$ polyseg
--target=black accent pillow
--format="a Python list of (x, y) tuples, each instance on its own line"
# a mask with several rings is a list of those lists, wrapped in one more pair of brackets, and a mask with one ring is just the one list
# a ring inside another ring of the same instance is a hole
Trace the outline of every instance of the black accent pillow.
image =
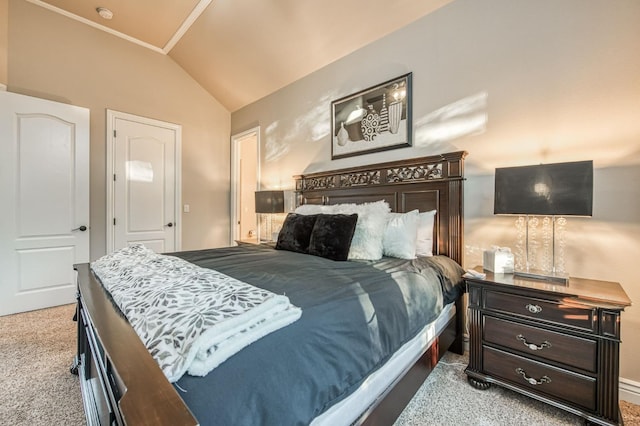
[(317, 215), (304, 215), (293, 213), (289, 213), (285, 219), (281, 231), (279, 232), (277, 242), (275, 248), (279, 250), (284, 250), (302, 253), (308, 253), (309, 244), (313, 228), (316, 221)]
[(347, 260), (350, 247), (357, 221), (358, 215), (356, 214), (347, 215), (343, 214), (318, 214), (311, 235), (308, 252), (309, 254), (339, 261)]

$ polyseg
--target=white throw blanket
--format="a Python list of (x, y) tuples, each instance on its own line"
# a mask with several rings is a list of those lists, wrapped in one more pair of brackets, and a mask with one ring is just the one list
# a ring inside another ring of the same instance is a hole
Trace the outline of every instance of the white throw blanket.
[(203, 376), (234, 354), (251, 343), (268, 334), (297, 320), (301, 315), (301, 309), (290, 304), (288, 298), (247, 284), (214, 270), (203, 268), (176, 257), (156, 254), (142, 245), (135, 245), (111, 253), (92, 263), (91, 267), (159, 365), (169, 381), (175, 382), (186, 372), (192, 375)]

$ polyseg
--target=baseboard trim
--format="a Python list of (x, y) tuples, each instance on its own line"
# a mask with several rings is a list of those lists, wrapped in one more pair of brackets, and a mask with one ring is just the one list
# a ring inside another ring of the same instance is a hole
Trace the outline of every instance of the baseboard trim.
[(640, 405), (640, 382), (638, 382), (623, 378), (619, 378), (619, 399), (639, 405)]
[(7, 91), (7, 86), (5, 84), (1, 83), (0, 84), (0, 91)]

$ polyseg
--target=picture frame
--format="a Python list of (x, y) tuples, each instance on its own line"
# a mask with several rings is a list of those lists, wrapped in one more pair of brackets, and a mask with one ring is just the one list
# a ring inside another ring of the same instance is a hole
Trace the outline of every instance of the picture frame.
[(332, 160), (342, 158), (411, 146), (412, 142), (412, 72), (331, 102), (332, 132), (331, 145)]

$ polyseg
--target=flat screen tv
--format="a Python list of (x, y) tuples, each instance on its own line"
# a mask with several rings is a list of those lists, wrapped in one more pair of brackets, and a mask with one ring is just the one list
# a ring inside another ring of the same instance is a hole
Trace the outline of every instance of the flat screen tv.
[(517, 167), (496, 168), (495, 181), (494, 214), (511, 214), (557, 216), (566, 215), (591, 216), (593, 199), (593, 161), (580, 161), (576, 162), (556, 163)]

